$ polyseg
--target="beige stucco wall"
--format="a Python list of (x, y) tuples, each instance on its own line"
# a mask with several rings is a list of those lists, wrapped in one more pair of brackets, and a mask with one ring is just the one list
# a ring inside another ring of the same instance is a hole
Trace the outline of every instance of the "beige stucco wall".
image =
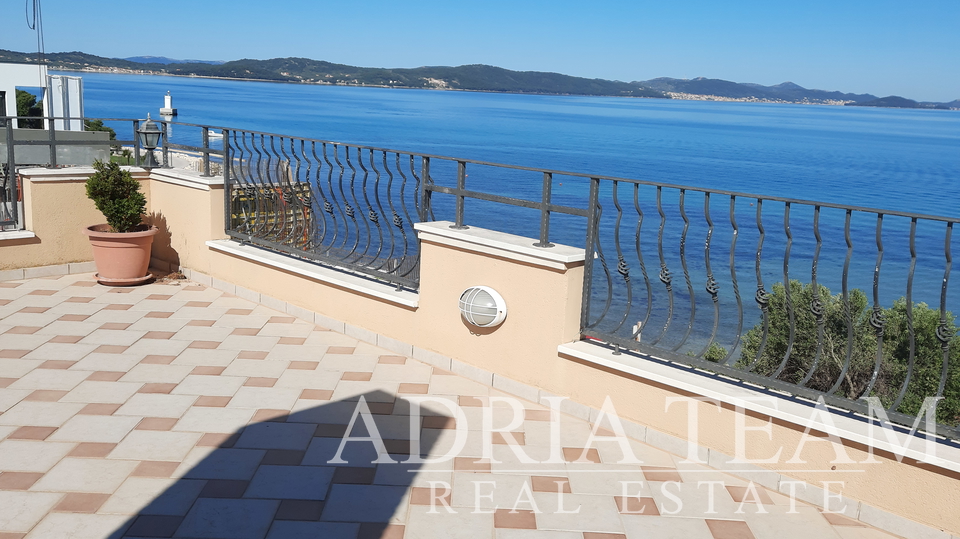
[[(34, 233), (35, 237), (9, 240), (0, 239), (0, 270), (45, 266), (91, 261), (92, 253), (88, 239), (79, 232), (85, 227), (105, 222), (104, 218), (85, 194), (85, 180), (93, 171), (88, 166), (66, 169), (29, 169), (21, 171), (24, 206), (24, 222), (26, 230)], [(134, 176), (141, 180), (144, 192), (149, 198), (149, 186), (144, 179), (145, 172), (134, 168)]]
[[(206, 273), (212, 272), (210, 251), (205, 245), (206, 240), (225, 238), (223, 222), (223, 190), (222, 185), (188, 181), (196, 174), (187, 174), (177, 171), (166, 171), (157, 169), (151, 174), (146, 221), (158, 227), (159, 231), (155, 238), (152, 254), (153, 264), (161, 269), (175, 269), (187, 267)], [(170, 267), (162, 267), (164, 262)]]

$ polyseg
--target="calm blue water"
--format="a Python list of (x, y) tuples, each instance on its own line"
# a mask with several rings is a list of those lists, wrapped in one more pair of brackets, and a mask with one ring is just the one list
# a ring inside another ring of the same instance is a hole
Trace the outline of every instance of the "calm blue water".
[[(519, 165), (937, 215), (960, 217), (960, 111), (927, 111), (841, 107), (475, 93), (317, 86), (153, 76), (83, 74), (87, 117), (157, 117), (164, 93), (171, 91), (182, 121)], [(758, 239), (755, 210), (747, 199), (738, 199), (734, 213), (742, 231), (733, 249), (728, 197), (711, 200), (711, 215), (718, 225), (712, 237), (711, 259), (721, 287), (721, 309), (734, 308), (729, 260), (733, 250), (739, 286), (750, 309), (756, 283), (754, 263)], [(945, 263), (943, 226), (920, 224), (914, 299), (938, 306)], [(880, 292), (884, 305), (904, 295), (910, 258), (906, 232), (910, 221), (887, 218), (884, 223), (884, 253)], [(824, 240), (818, 272), (822, 283), (838, 294), (846, 249), (843, 236), (843, 211), (823, 211), (820, 223)], [(855, 248), (849, 284), (871, 293), (876, 257), (875, 216), (855, 216), (851, 227)], [(686, 202), (692, 221), (686, 245), (692, 287), (704, 302), (706, 227), (702, 195), (691, 194)], [(782, 204), (764, 208), (764, 225), (768, 231), (761, 271), (767, 288), (784, 278), (783, 261), (786, 250)], [(810, 281), (814, 246), (811, 208), (795, 207), (790, 217), (794, 237), (788, 277)], [(538, 215), (468, 203), (468, 223), (534, 237)], [(673, 274), (679, 316), (684, 317), (687, 288), (677, 249), (682, 227), (675, 192), (664, 195), (672, 219), (667, 227), (667, 264)], [(540, 178), (473, 171), (468, 188), (538, 198)], [(639, 196), (645, 213), (643, 255), (656, 288), (662, 294), (656, 245), (658, 219), (652, 189)], [(557, 242), (583, 245), (583, 220), (557, 218), (552, 233)], [(559, 179), (567, 185), (555, 185), (554, 202), (572, 204), (585, 198), (585, 184)], [(645, 297), (646, 291), (638, 274), (635, 248), (624, 255), (633, 262), (633, 297)], [(954, 264), (948, 306), (960, 300), (960, 265)], [(174, 125), (174, 138), (198, 144), (200, 131)], [(602, 241), (616, 282), (616, 251), (610, 232)], [(634, 243), (636, 214), (620, 228), (624, 244)], [(614, 224), (611, 194), (608, 187), (603, 226), (609, 233)], [(713, 310), (707, 302), (697, 311), (708, 331)], [(628, 316), (630, 323), (642, 317), (643, 301)], [(123, 138), (131, 138), (129, 125), (113, 124)], [(621, 192), (621, 202), (632, 209), (632, 194)], [(953, 252), (960, 254), (960, 232), (952, 239)]]

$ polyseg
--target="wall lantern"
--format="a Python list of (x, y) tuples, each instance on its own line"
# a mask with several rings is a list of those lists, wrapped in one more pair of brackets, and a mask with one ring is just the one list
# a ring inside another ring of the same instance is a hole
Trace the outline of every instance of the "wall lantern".
[(141, 146), (146, 150), (146, 154), (144, 162), (141, 166), (146, 169), (158, 168), (160, 165), (155, 158), (153, 152), (160, 144), (163, 133), (154, 121), (150, 119), (150, 116), (148, 112), (147, 119), (137, 131), (137, 135)]
[(485, 328), (497, 326), (503, 322), (507, 313), (506, 305), (504, 299), (494, 289), (484, 286), (474, 286), (467, 289), (460, 295), (459, 306), (461, 313), (466, 321), (472, 325)]

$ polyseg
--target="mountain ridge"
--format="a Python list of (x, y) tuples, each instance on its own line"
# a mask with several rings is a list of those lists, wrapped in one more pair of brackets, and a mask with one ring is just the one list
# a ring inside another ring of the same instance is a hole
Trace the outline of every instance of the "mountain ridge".
[[(193, 60), (176, 60), (164, 57), (142, 56), (126, 58), (106, 58), (77, 51), (45, 54), (45, 61), (54, 69), (82, 71), (104, 71), (323, 84), (541, 94), (665, 98), (842, 105), (853, 104), (868, 106), (903, 106), (902, 102), (872, 95), (808, 89), (789, 81), (770, 86), (706, 78), (682, 79), (662, 77), (644, 81), (625, 82), (613, 80), (584, 78), (557, 73), (533, 71), (517, 71), (481, 64), (454, 66), (424, 66), (412, 68), (382, 68), (360, 67), (313, 59), (292, 57), (263, 60), (243, 59), (224, 62)], [(0, 62), (34, 63), (38, 55), (0, 49)], [(916, 108), (960, 108), (960, 99), (947, 103), (916, 102)]]

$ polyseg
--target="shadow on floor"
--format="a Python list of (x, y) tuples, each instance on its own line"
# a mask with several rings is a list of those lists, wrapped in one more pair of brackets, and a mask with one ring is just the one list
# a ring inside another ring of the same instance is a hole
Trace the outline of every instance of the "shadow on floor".
[[(213, 446), (212, 452), (194, 465), (185, 461), (176, 475), (181, 477), (109, 537), (113, 539), (171, 537), (239, 539), (338, 539), (343, 538), (396, 539), (403, 538), (403, 524), (391, 524), (392, 516), (406, 504), (409, 490), (421, 465), (403, 463), (410, 455), (410, 402), (385, 392), (375, 391), (362, 395), (390, 458), (400, 463), (372, 463), (379, 458), (374, 443), (367, 441), (346, 442), (340, 459), (346, 463), (328, 463), (336, 455), (347, 428), (360, 403), (360, 397), (333, 402), (251, 424), (232, 434), (206, 434), (197, 446)], [(420, 414), (429, 421), (445, 423), (447, 419), (424, 404)], [(355, 419), (351, 437), (369, 436), (362, 415)], [(422, 438), (420, 454), (429, 455), (432, 446), (431, 437)]]

